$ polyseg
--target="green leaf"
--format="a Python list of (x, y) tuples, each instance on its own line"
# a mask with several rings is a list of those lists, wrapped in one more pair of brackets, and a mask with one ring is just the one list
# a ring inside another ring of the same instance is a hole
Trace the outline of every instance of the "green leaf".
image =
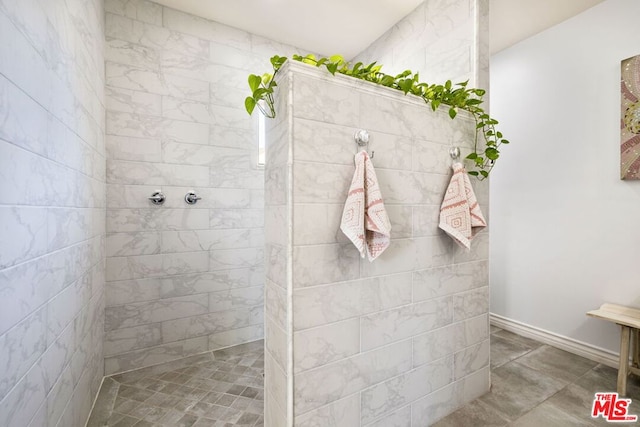
[(485, 150), (485, 154), (488, 159), (492, 160), (496, 160), (499, 156), (499, 152), (497, 149), (490, 147)]
[(255, 99), (251, 97), (247, 97), (245, 100), (245, 107), (249, 115), (251, 115), (256, 105), (256, 103)]
[(334, 55), (330, 57), (329, 56), (329, 61), (335, 63), (339, 64), (344, 62), (344, 57), (341, 55)]
[(248, 78), (248, 83), (251, 90), (253, 93), (258, 87), (259, 89), (261, 82), (262, 84), (262, 79), (261, 77), (257, 75), (251, 74)]
[(273, 77), (273, 75), (268, 73), (265, 73), (261, 78), (262, 83), (266, 86), (267, 86), (272, 79)]
[(503, 137), (502, 133), (498, 131), (497, 133), (496, 131), (496, 136), (497, 138), (501, 138)]
[(469, 171), (468, 174), (472, 176), (477, 176), (480, 174), (476, 171)]
[(451, 119), (454, 119), (456, 117), (457, 113), (454, 107), (451, 107), (449, 110), (449, 115)]
[(499, 142), (501, 142), (501, 144), (509, 144), (509, 141), (505, 139), (503, 139)]
[(336, 71), (337, 71), (338, 65), (337, 63), (330, 63), (326, 65), (327, 70), (333, 75), (335, 75)]
[(450, 80), (447, 80), (445, 84), (445, 89), (450, 90), (452, 86), (452, 84)]
[(477, 158), (478, 157), (477, 153), (473, 152), (466, 156), (467, 159), (473, 160)]
[(487, 178), (489, 174), (486, 170), (482, 170), (480, 171), (479, 171), (481, 175), (485, 178)]

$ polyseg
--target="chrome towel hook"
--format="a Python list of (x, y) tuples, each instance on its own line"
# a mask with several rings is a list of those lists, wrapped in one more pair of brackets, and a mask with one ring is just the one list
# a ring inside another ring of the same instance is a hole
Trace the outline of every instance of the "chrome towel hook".
[(461, 152), (459, 147), (455, 146), (454, 146), (450, 148), (449, 153), (450, 156), (454, 161), (459, 159)]
[[(362, 130), (357, 130), (354, 135), (354, 137), (355, 141), (359, 148), (366, 150), (368, 153), (368, 147), (370, 139), (370, 136), (367, 130), (361, 129)], [(369, 158), (373, 159), (374, 155), (374, 151), (372, 151)]]

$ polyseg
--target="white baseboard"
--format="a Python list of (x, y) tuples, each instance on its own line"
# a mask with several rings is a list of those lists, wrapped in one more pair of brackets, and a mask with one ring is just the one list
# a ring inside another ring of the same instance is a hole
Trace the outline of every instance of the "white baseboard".
[(619, 364), (619, 353), (615, 353), (605, 349), (564, 336), (516, 321), (496, 314), (490, 313), (490, 324), (500, 328), (566, 351), (577, 355), (614, 368), (618, 368)]

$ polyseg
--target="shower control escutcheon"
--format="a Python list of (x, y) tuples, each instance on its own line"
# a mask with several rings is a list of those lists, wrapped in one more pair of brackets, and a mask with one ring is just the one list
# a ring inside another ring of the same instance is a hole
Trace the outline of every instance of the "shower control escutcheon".
[(190, 205), (193, 205), (197, 203), (197, 201), (202, 199), (202, 198), (197, 196), (196, 193), (192, 192), (188, 192), (185, 196), (185, 202)]
[(155, 205), (162, 205), (165, 201), (166, 198), (162, 192), (156, 191), (149, 197), (147, 198)]

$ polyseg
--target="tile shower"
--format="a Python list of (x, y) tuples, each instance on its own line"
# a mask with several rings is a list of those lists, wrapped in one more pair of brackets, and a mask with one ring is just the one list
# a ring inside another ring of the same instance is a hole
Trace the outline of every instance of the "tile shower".
[[(434, 114), (430, 129), (422, 116), (424, 107), (358, 86), (346, 96), (344, 81), (328, 87), (320, 106), (302, 102), (324, 79), (301, 71), (288, 104), (295, 107), (289, 123), (271, 122), (270, 141), (295, 146), (292, 159), (276, 149), (269, 151), (266, 169), (257, 165), (257, 123), (242, 110), (248, 73), (267, 69), (270, 55), (305, 51), (143, 0), (0, 1), (0, 219), (0, 426), (83, 426), (104, 375), (118, 374), (266, 338), (266, 425), (387, 425), (392, 422), (410, 423), (409, 410), (414, 412), (414, 426), (444, 414), (487, 387), (487, 235), (480, 237), (472, 254), (461, 254), (435, 231), (438, 198), (446, 183), (448, 146), (468, 136), (468, 128), (454, 129), (449, 119)], [(486, 2), (473, 0), (440, 1), (429, 0), (358, 56), (382, 55), (390, 65), (425, 68), (424, 46), (440, 55), (437, 70), (483, 83), (483, 39), (474, 26)], [(355, 127), (367, 127), (374, 135), (375, 162), (392, 221), (394, 241), (388, 255), (370, 266), (357, 259), (334, 225), (350, 176)], [(405, 122), (404, 129), (380, 115), (392, 102), (411, 116), (420, 110), (420, 126)], [(160, 189), (167, 198), (163, 206), (153, 206), (147, 198)], [(331, 383), (336, 372), (349, 372), (349, 384)], [(191, 190), (203, 198), (194, 205), (185, 204), (184, 195)], [(347, 101), (331, 114), (332, 93)], [(278, 181), (286, 167), (293, 168), (293, 182)], [(383, 405), (385, 393), (398, 393), (402, 398)], [(476, 189), (486, 211), (487, 186)], [(428, 389), (415, 384), (433, 373)], [(436, 342), (447, 350), (442, 354), (433, 349)], [(437, 11), (442, 20), (428, 18)]]

